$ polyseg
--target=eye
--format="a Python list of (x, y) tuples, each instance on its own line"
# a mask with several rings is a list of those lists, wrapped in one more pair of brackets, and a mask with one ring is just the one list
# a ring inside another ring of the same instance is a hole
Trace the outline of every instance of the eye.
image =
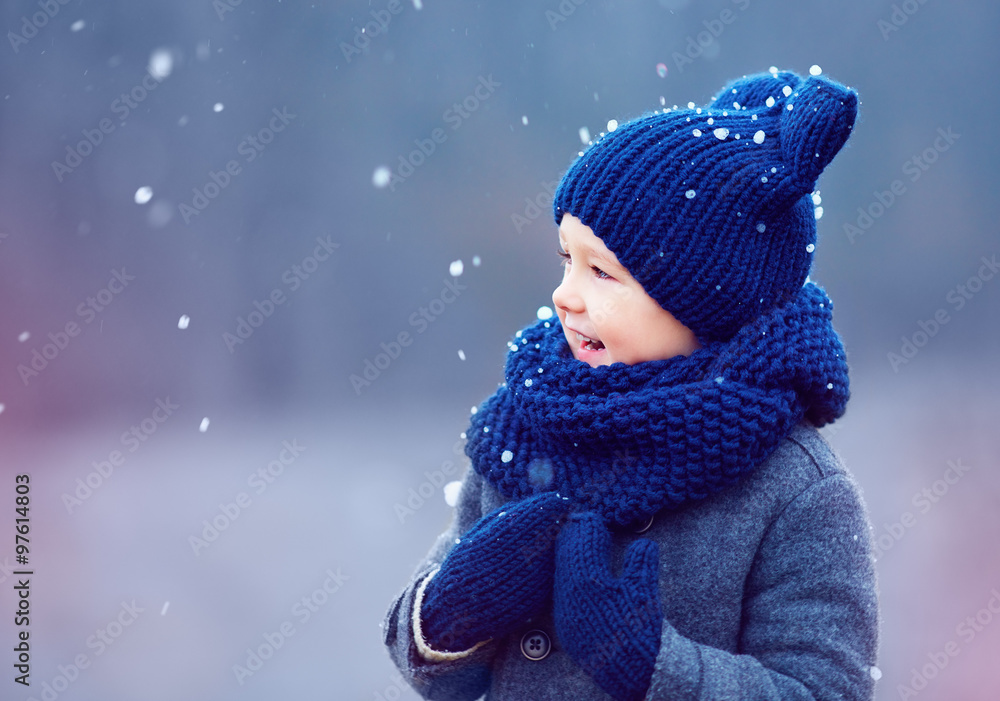
[(557, 254), (562, 261), (562, 265), (568, 265), (571, 261), (571, 257), (568, 253), (561, 249), (557, 249)]
[(599, 268), (595, 266), (590, 266), (597, 278), (602, 279), (615, 279), (609, 275)]

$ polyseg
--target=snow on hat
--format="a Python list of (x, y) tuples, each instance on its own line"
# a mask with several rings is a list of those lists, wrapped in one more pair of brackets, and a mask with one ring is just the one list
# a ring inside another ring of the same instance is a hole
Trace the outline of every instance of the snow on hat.
[(560, 181), (553, 204), (556, 223), (569, 212), (593, 230), (653, 299), (704, 340), (725, 340), (761, 313), (790, 299), (806, 281), (816, 243), (816, 217), (812, 196), (819, 175), (844, 145), (856, 119), (858, 98), (854, 91), (823, 77), (773, 71), (744, 77), (726, 85), (709, 106), (666, 109), (641, 116), (596, 139), (573, 163)]

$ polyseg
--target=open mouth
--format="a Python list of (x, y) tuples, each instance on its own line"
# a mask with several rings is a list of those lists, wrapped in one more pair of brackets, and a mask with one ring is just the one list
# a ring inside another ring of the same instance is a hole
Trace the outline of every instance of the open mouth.
[(581, 345), (580, 346), (581, 350), (594, 351), (605, 350), (605, 345), (600, 340), (594, 339), (576, 332), (576, 336)]

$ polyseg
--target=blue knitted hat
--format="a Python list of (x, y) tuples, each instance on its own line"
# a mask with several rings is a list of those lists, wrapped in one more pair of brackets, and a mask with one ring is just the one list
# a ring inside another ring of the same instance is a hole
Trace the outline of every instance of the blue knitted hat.
[(556, 223), (568, 212), (589, 226), (654, 299), (704, 341), (728, 340), (744, 324), (794, 296), (807, 278), (816, 241), (816, 217), (812, 197), (818, 176), (846, 142), (857, 114), (857, 94), (850, 89), (821, 77), (802, 78), (793, 72), (772, 72), (748, 76), (728, 84), (707, 107), (663, 110), (634, 119), (596, 140), (567, 170), (556, 192), (553, 206)]

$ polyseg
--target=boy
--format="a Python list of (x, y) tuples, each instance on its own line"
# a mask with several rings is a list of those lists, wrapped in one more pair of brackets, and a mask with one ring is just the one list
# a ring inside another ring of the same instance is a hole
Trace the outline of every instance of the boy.
[(857, 94), (831, 81), (773, 70), (728, 84), (706, 108), (670, 109), (640, 117), (599, 138), (570, 166), (555, 195), (554, 209), (565, 266), (563, 280), (552, 295), (559, 319), (540, 321), (517, 334), (508, 354), (504, 384), (473, 414), (465, 448), (473, 466), (465, 478), (453, 520), (388, 613), (383, 636), (395, 663), (418, 692), (428, 699), (732, 699), (872, 699), (878, 618), (868, 522), (855, 483), (815, 429), (842, 416), (848, 397), (847, 365), (825, 292), (806, 280), (816, 242), (816, 178), (847, 140), (856, 116)]

